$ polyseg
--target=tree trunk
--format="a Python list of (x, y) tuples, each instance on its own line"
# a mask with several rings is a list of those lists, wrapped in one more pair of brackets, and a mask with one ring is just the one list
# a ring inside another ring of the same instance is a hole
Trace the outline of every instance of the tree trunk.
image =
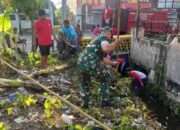
[[(118, 3), (117, 7), (118, 13), (118, 41), (119, 39), (120, 32), (121, 30), (121, 25), (120, 27), (121, 23), (121, 0), (119, 0)], [(119, 8), (119, 6), (120, 6), (120, 7)]]
[(71, 67), (66, 64), (62, 64), (64, 65), (56, 66), (51, 68), (43, 69), (39, 71), (34, 72), (31, 74), (27, 76), (34, 77), (40, 75), (45, 75), (50, 73), (57, 72), (67, 69), (69, 67)]
[(19, 79), (8, 79), (0, 78), (0, 87), (18, 87), (27, 86), (31, 86), (31, 88), (34, 84), (34, 83), (26, 81), (26, 82)]
[(138, 38), (139, 34), (138, 36), (139, 32), (140, 16), (140, 0), (137, 0), (137, 6), (136, 19), (136, 36), (137, 40), (139, 40), (139, 36)]

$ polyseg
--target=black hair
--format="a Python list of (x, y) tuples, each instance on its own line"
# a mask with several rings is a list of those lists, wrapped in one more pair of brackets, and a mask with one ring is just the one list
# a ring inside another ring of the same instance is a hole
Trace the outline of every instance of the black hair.
[(69, 20), (65, 19), (67, 20), (64, 20), (64, 26), (69, 26), (70, 24)]
[(40, 17), (41, 16), (45, 16), (46, 14), (45, 10), (41, 9), (40, 9), (38, 13)]

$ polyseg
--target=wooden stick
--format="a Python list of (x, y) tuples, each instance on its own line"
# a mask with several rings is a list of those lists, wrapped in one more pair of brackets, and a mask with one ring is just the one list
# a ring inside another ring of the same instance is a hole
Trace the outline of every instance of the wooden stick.
[(56, 93), (53, 91), (49, 89), (48, 88), (47, 86), (43, 85), (36, 80), (22, 72), (18, 70), (18, 69), (11, 65), (9, 63), (2, 59), (0, 59), (1, 62), (6, 65), (10, 68), (18, 73), (24, 77), (32, 81), (32, 82), (46, 91), (50, 94), (54, 95), (55, 96), (61, 100), (63, 102), (76, 111), (80, 113), (91, 120), (98, 124), (100, 126), (107, 130), (112, 130), (111, 128), (99, 121), (85, 112), (80, 108), (73, 104), (67, 100), (60, 96)]

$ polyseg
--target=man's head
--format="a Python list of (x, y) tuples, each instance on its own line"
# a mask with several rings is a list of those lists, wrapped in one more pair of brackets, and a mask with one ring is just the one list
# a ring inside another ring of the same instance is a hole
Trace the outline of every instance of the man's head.
[(103, 30), (104, 35), (109, 39), (113, 38), (112, 37), (111, 29), (109, 27), (105, 27)]
[(67, 27), (70, 25), (70, 24), (69, 20), (64, 20), (64, 26)]
[(38, 13), (39, 17), (42, 18), (46, 18), (46, 14), (45, 10), (41, 9), (40, 9)]

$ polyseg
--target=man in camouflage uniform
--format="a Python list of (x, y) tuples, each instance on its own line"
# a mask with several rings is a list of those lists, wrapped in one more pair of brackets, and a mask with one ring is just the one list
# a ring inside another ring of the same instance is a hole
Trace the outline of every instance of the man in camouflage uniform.
[(90, 92), (89, 87), (90, 87), (91, 77), (94, 77), (100, 80), (101, 84), (101, 88), (100, 92), (101, 96), (101, 106), (108, 106), (109, 104), (109, 88), (111, 85), (112, 78), (106, 66), (107, 65), (117, 65), (118, 63), (114, 61), (112, 61), (108, 58), (104, 56), (112, 52), (116, 47), (118, 42), (114, 42), (111, 44), (110, 45), (111, 35), (111, 30), (108, 28), (106, 28), (103, 35), (101, 35), (91, 42), (80, 55), (78, 61), (78, 68), (80, 69), (80, 73), (81, 87), (80, 85), (81, 90), (81, 94), (83, 101), (83, 107), (88, 107), (89, 101)]

